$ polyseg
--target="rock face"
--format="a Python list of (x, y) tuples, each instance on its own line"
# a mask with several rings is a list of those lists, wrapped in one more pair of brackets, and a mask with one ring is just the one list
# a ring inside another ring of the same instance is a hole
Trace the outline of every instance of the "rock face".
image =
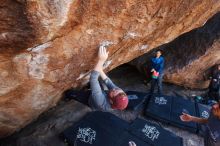
[[(209, 81), (207, 77), (215, 66), (216, 64), (220, 64), (220, 13), (218, 13), (210, 19), (203, 27), (196, 29), (181, 36), (176, 39), (170, 43), (161, 46), (157, 48), (163, 50), (165, 59), (165, 72), (164, 81), (180, 85), (191, 88), (208, 88)], [(131, 64), (137, 66), (138, 70), (146, 74), (150, 72), (146, 68), (150, 67), (150, 59), (153, 55), (155, 51), (151, 51), (151, 52), (140, 57), (132, 61)]]
[(65, 146), (67, 145), (61, 137), (61, 133), (67, 128), (71, 126), (77, 122), (82, 118), (88, 113), (92, 110), (87, 106), (75, 101), (71, 101), (65, 102), (61, 101), (59, 105), (52, 109), (47, 112), (41, 116), (36, 121), (25, 127), (25, 128), (9, 137), (1, 140), (1, 146), (46, 146), (50, 145), (59, 146)]
[(70, 87), (77, 87), (87, 77), (95, 62), (97, 48), (101, 45), (109, 45), (110, 57), (106, 64), (106, 72), (141, 55), (162, 44), (169, 42), (178, 36), (202, 25), (220, 9), (220, 1), (216, 0), (193, 0), (189, 1), (175, 0), (159, 0), (155, 1), (133, 0), (107, 0), (103, 1), (93, 0), (46, 0), (42, 1), (36, 0), (4, 0), (0, 2), (0, 16), (1, 20), (0, 33), (0, 133), (0, 137), (6, 136), (23, 127), (39, 116), (42, 112), (55, 105), (60, 98), (63, 91)]

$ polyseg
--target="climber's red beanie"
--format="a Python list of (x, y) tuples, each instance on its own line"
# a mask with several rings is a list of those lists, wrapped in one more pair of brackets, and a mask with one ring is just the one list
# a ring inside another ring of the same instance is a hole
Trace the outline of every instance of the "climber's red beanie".
[(110, 97), (113, 103), (112, 103), (111, 107), (114, 109), (123, 110), (127, 107), (128, 103), (128, 99), (127, 95), (123, 92), (118, 93), (115, 97)]

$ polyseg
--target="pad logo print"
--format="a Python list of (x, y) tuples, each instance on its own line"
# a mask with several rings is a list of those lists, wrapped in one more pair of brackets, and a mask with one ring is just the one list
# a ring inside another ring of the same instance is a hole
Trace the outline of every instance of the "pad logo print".
[(155, 103), (160, 104), (158, 105), (163, 105), (167, 104), (167, 100), (163, 97), (155, 97)]
[(156, 139), (158, 139), (158, 138), (160, 134), (160, 132), (155, 128), (157, 127), (151, 126), (150, 126), (146, 124), (142, 130), (142, 131), (146, 137), (147, 137), (153, 141)]
[(78, 130), (77, 139), (78, 139), (83, 142), (91, 144), (93, 144), (93, 141), (97, 140), (96, 139), (96, 131), (95, 131), (90, 128), (80, 128), (80, 126)]
[(209, 117), (209, 113), (207, 111), (203, 111), (201, 115), (203, 118), (208, 118)]

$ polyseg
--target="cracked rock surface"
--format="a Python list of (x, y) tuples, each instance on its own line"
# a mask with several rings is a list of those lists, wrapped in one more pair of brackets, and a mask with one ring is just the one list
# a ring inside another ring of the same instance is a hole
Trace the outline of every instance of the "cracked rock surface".
[(95, 62), (97, 48), (101, 45), (109, 45), (108, 49), (110, 53), (109, 59), (105, 66), (108, 71), (141, 55), (160, 45), (171, 41), (180, 35), (202, 25), (220, 9), (220, 1), (216, 0), (153, 0), (149, 1), (141, 0), (104, 0), (106, 1), (95, 0), (5, 0), (0, 1), (0, 18), (1, 22), (0, 31), (0, 131), (0, 137), (4, 137), (13, 133), (26, 125), (45, 111), (56, 104), (60, 99), (62, 92), (71, 87), (78, 87), (88, 77), (89, 73)]

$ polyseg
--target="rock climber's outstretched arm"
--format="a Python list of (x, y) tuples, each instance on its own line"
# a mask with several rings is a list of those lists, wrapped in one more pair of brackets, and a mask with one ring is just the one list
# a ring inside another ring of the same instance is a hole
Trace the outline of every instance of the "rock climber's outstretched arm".
[(99, 72), (102, 79), (110, 91), (111, 90), (115, 88), (118, 88), (105, 73), (103, 70), (103, 66), (108, 57), (109, 52), (107, 52), (105, 47), (104, 46), (100, 46), (98, 54), (98, 61), (94, 69), (94, 71), (95, 71)]
[(105, 47), (103, 46), (102, 45), (99, 49), (98, 56), (98, 61), (94, 69), (95, 71), (99, 72), (102, 79), (104, 80), (108, 78), (106, 74), (104, 73), (103, 69), (103, 65), (107, 59), (108, 57), (109, 52), (107, 52)]

